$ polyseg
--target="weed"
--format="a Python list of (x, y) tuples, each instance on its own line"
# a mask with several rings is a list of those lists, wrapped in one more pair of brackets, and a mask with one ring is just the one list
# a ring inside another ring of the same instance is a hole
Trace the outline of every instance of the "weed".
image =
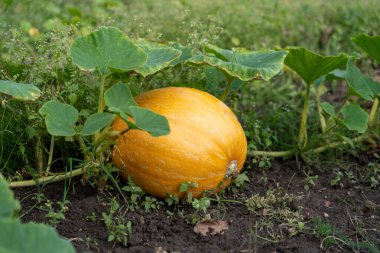
[(360, 252), (365, 250), (371, 253), (376, 253), (380, 252), (380, 250), (371, 242), (367, 240), (361, 241), (354, 241), (351, 239), (341, 231), (335, 227), (335, 226), (319, 217), (313, 219), (314, 228), (314, 232), (316, 236), (322, 239), (321, 245), (325, 251), (334, 246), (341, 248), (342, 247), (346, 247), (350, 248), (355, 251), (359, 251)]
[(304, 189), (308, 191), (311, 187), (314, 187), (318, 179), (318, 175), (313, 175), (315, 176), (307, 176), (304, 180)]
[[(284, 240), (284, 230), (290, 236), (294, 236), (302, 232), (305, 226), (304, 219), (301, 211), (302, 207), (300, 207), (296, 210), (292, 210), (289, 206), (291, 202), (302, 199), (302, 196), (296, 196), (285, 192), (280, 188), (273, 190), (269, 190), (262, 196), (256, 194), (247, 199), (245, 203), (248, 210), (252, 213), (257, 215), (256, 228), (256, 235), (255, 236), (269, 242), (278, 242)], [(268, 238), (264, 238), (259, 235), (260, 231), (263, 231), (267, 231)]]
[(113, 243), (119, 242), (126, 246), (128, 242), (130, 236), (132, 232), (132, 224), (130, 221), (126, 221), (124, 217), (118, 213), (120, 206), (116, 199), (117, 198), (112, 198), (110, 204), (110, 208), (108, 213), (102, 211), (102, 219), (106, 227), (108, 234), (108, 241)]
[(128, 192), (131, 194), (129, 203), (131, 211), (134, 211), (139, 208), (139, 204), (142, 200), (142, 198), (145, 194), (141, 188), (135, 184), (131, 178), (132, 177), (128, 177), (128, 183), (127, 185), (122, 187), (121, 189), (124, 191)]
[(142, 200), (141, 206), (143, 207), (146, 212), (156, 209), (158, 209), (161, 204), (163, 204), (163, 202), (159, 201), (155, 198), (153, 197), (145, 196), (145, 198), (143, 202)]
[(65, 200), (56, 202), (57, 207), (54, 207), (54, 203), (49, 200), (48, 199), (46, 203), (45, 204), (45, 208), (44, 208), (48, 213), (44, 216), (47, 218), (48, 218), (51, 225), (55, 226), (63, 220), (65, 219), (65, 213), (69, 210), (67, 205), (71, 202), (67, 200)]

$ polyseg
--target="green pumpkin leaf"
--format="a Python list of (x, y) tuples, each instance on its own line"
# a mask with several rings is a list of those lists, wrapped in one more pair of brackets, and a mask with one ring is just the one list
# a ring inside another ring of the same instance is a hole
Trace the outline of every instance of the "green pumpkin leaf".
[(351, 104), (344, 106), (341, 111), (341, 113), (343, 117), (343, 124), (350, 130), (356, 131), (360, 133), (364, 133), (366, 131), (368, 124), (368, 120), (369, 116), (367, 112), (360, 107), (359, 105), (355, 104)]
[(80, 132), (81, 136), (85, 136), (94, 134), (109, 125), (113, 122), (116, 116), (115, 114), (104, 112), (100, 113), (96, 113), (89, 116), (85, 122), (83, 128)]
[(380, 84), (374, 81), (370, 78), (366, 76), (363, 75), (359, 69), (355, 66), (352, 58), (351, 57), (347, 63), (346, 80), (350, 90), (350, 93), (358, 96), (364, 99), (369, 101), (373, 100), (373, 97), (379, 93), (380, 87), (379, 89)]
[(375, 81), (371, 78), (370, 77), (366, 77), (368, 86), (369, 86), (371, 90), (373, 95), (375, 96), (379, 96), (380, 94), (380, 83)]
[(78, 112), (73, 106), (59, 102), (55, 100), (52, 100), (47, 102), (40, 108), (39, 113), (45, 117), (45, 121), (47, 130), (51, 135), (58, 136), (73, 136), (77, 133), (75, 129), (75, 125), (78, 119)]
[(176, 59), (171, 62), (170, 64), (171, 66), (175, 66), (179, 64), (184, 62), (193, 56), (193, 49), (190, 47), (186, 47), (181, 45), (181, 44), (173, 42), (170, 42), (169, 45), (170, 46), (177, 50), (181, 51), (181, 55)]
[(336, 117), (335, 108), (334, 106), (327, 102), (323, 102), (322, 104), (321, 102), (321, 106), (324, 111), (330, 116), (334, 118)]
[(134, 70), (145, 77), (149, 75), (153, 74), (170, 65), (172, 61), (180, 57), (181, 51), (177, 50), (172, 47), (153, 43), (145, 41), (141, 41), (136, 44), (145, 52), (148, 57), (144, 65), (138, 67)]
[(212, 45), (208, 45), (206, 48), (210, 53), (203, 55), (201, 54), (195, 55), (186, 61), (195, 64), (204, 64), (214, 66), (229, 76), (232, 77), (238, 78), (243, 81), (247, 81), (257, 79), (261, 79), (268, 80), (279, 73), (283, 68), (283, 63), (287, 53), (286, 51), (275, 51), (271, 50), (265, 51), (248, 51), (241, 49), (236, 49), (230, 50), (222, 49)]
[(126, 84), (122, 83), (118, 83), (110, 87), (105, 93), (105, 103), (110, 111), (120, 113), (126, 113), (130, 115), (131, 115), (131, 111), (130, 111), (129, 107), (133, 105), (137, 105), (129, 88)]
[(14, 199), (14, 197), (13, 192), (9, 189), (8, 184), (4, 178), (0, 175), (0, 201), (1, 205), (0, 212), (0, 219), (5, 218), (12, 218), (14, 213), (20, 209), (20, 205), (18, 201)]
[(154, 137), (156, 137), (169, 134), (170, 130), (168, 120), (164, 116), (157, 114), (154, 112), (148, 109), (136, 106), (130, 106), (130, 111), (132, 112), (132, 116), (135, 120), (135, 124), (139, 129), (144, 130), (148, 132)]
[(0, 219), (0, 252), (5, 253), (23, 253), (27, 252), (50, 253), (54, 252), (59, 253), (75, 253), (75, 250), (69, 241), (62, 239), (53, 228), (46, 225), (33, 223), (23, 224), (17, 219)]
[(27, 84), (12, 82), (13, 81), (0, 80), (0, 93), (3, 93), (13, 97), (13, 98), (21, 100), (28, 100), (33, 101), (40, 97), (41, 93), (41, 91), (35, 86), (31, 84)]
[(304, 48), (291, 47), (286, 49), (289, 53), (285, 60), (285, 65), (286, 65), (297, 73), (303, 79), (306, 84), (312, 84), (314, 81), (336, 69), (341, 68), (345, 66), (348, 58), (346, 55), (342, 54), (335, 56), (323, 56), (315, 53)]
[(100, 29), (87, 35), (76, 38), (70, 48), (70, 54), (74, 63), (84, 70), (99, 71), (103, 76), (111, 72), (124, 72), (134, 70), (145, 64), (147, 57), (143, 50), (130, 40), (124, 32), (114, 27), (101, 27)]
[(328, 81), (337, 80), (342, 80), (346, 78), (346, 70), (336, 69), (329, 73), (319, 78), (314, 81), (314, 84), (318, 86), (319, 85)]
[(368, 55), (376, 60), (376, 61), (380, 63), (380, 36), (371, 36), (364, 34), (362, 34), (358, 36), (353, 38), (353, 42), (364, 50)]

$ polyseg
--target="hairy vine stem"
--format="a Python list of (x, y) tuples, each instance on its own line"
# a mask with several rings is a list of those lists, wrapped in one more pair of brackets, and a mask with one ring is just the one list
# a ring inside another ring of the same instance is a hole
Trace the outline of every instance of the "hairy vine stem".
[(233, 80), (233, 78), (226, 78), (227, 82), (227, 85), (224, 91), (224, 92), (220, 98), (221, 101), (224, 102), (225, 102), (226, 99), (230, 91)]
[(377, 96), (374, 101), (369, 115), (369, 119), (368, 123), (369, 127), (371, 127), (375, 125), (377, 120), (376, 117), (377, 112), (379, 105), (379, 99)]
[(301, 121), (299, 134), (298, 145), (299, 148), (302, 149), (306, 147), (307, 143), (308, 136), (307, 135), (307, 120), (309, 104), (309, 100), (310, 94), (311, 84), (307, 84), (306, 91), (305, 99), (302, 113), (301, 117)]

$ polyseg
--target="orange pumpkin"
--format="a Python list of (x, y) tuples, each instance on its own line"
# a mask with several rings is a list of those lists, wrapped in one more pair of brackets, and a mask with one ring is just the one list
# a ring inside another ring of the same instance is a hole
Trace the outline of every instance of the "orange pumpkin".
[[(120, 169), (121, 176), (125, 179), (130, 176), (135, 183), (148, 193), (163, 198), (170, 194), (182, 197), (179, 191), (181, 182), (196, 182), (199, 187), (190, 189), (194, 197), (200, 197), (205, 190), (219, 190), (226, 187), (242, 168), (246, 158), (247, 146), (246, 136), (239, 122), (231, 110), (222, 102), (213, 96), (205, 92), (190, 88), (171, 87), (148, 91), (135, 98), (138, 105), (151, 110), (167, 117), (170, 128), (170, 134), (165, 136), (153, 137), (145, 131), (137, 130), (129, 131), (117, 139), (112, 156), (114, 164)], [(117, 118), (113, 125), (114, 129), (120, 131), (128, 127), (122, 119)]]

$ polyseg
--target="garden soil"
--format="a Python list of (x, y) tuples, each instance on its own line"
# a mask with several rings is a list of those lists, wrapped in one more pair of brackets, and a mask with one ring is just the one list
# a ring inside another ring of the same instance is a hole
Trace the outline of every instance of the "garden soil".
[[(371, 209), (367, 203), (380, 204), (380, 195), (378, 190), (373, 190), (365, 186), (331, 187), (330, 183), (334, 173), (319, 172), (316, 184), (306, 191), (304, 187), (305, 175), (298, 167), (296, 161), (284, 161), (274, 161), (271, 168), (266, 170), (256, 169), (249, 170), (247, 174), (250, 180), (236, 194), (229, 190), (225, 195), (225, 199), (242, 199), (257, 194), (264, 196), (268, 190), (282, 188), (288, 193), (303, 198), (286, 203), (291, 210), (301, 210), (304, 220), (304, 228), (293, 236), (287, 225), (272, 219), (273, 225), (260, 230), (257, 224), (265, 214), (263, 210), (254, 213), (250, 212), (244, 204), (234, 203), (226, 203), (218, 207), (216, 203), (212, 204), (210, 211), (213, 217), (228, 221), (229, 227), (223, 234), (203, 236), (194, 233), (194, 226), (190, 221), (190, 217), (195, 211), (188, 205), (182, 205), (180, 213), (173, 206), (161, 205), (158, 209), (145, 212), (142, 207), (134, 212), (123, 207), (121, 215), (128, 221), (132, 221), (132, 232), (126, 247), (119, 243), (108, 242), (108, 234), (100, 213), (109, 211), (109, 195), (117, 196), (120, 204), (123, 204), (123, 198), (115, 192), (100, 193), (90, 185), (84, 185), (78, 180), (73, 180), (70, 185), (67, 198), (70, 202), (65, 217), (56, 227), (61, 236), (70, 240), (80, 252), (209, 252), (269, 252), (273, 253), (298, 252), (325, 252), (321, 247), (322, 238), (317, 237), (313, 228), (312, 218), (319, 217), (333, 225), (355, 241), (357, 229), (353, 220), (358, 217), (363, 223), (363, 228), (373, 228), (367, 231), (369, 238), (380, 238), (380, 222), (379, 207)], [(52, 201), (61, 201), (63, 197), (64, 183), (60, 182), (44, 186), (38, 190), (34, 188), (15, 189), (15, 194), (21, 202), (23, 208), (21, 213), (23, 222), (35, 221), (48, 223), (46, 212), (41, 204), (36, 204), (35, 193), (42, 193)], [(353, 252), (340, 244), (342, 247), (329, 247), (326, 252)]]

